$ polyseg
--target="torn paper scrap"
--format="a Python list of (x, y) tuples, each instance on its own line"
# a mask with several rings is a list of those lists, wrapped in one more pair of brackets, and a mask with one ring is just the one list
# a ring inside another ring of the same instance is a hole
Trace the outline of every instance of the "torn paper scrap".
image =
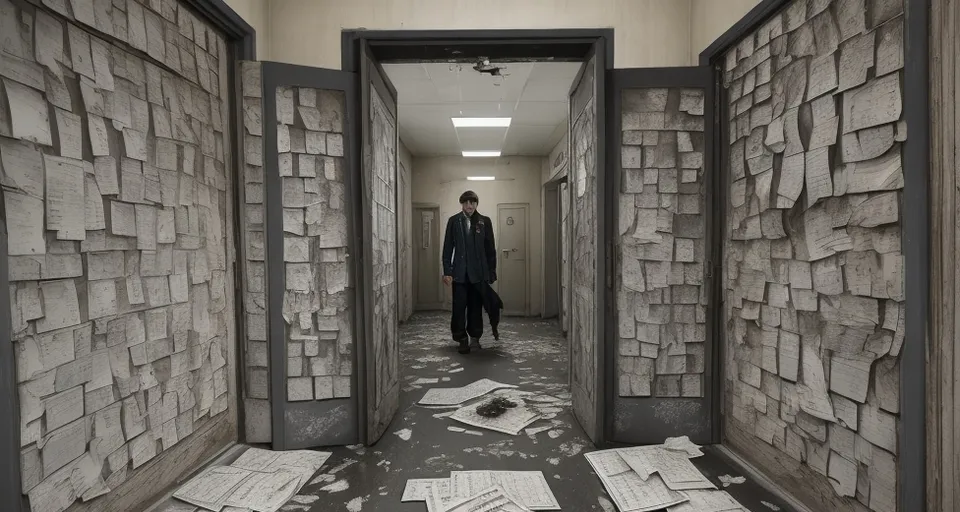
[(720, 475), (719, 479), (723, 485), (724, 488), (728, 487), (732, 484), (742, 484), (746, 481), (745, 477), (741, 476), (734, 477), (729, 475)]
[(420, 501), (428, 501), (433, 488), (437, 486), (442, 495), (449, 495), (450, 491), (450, 478), (433, 478), (431, 479), (408, 479), (406, 485), (401, 501), (403, 502)]
[(499, 486), (494, 486), (465, 499), (448, 504), (445, 512), (530, 512), (530, 509), (520, 504)]
[(694, 466), (685, 453), (668, 451), (659, 446), (644, 446), (624, 449), (619, 451), (622, 458), (643, 480), (647, 480), (651, 474), (658, 473), (669, 488), (676, 491), (694, 489), (716, 489), (715, 485), (711, 482)]
[(509, 388), (515, 388), (517, 386), (495, 382), (489, 379), (481, 379), (465, 386), (458, 388), (435, 388), (428, 390), (418, 403), (422, 405), (445, 406), (454, 406), (479, 397), (498, 389)]
[(670, 451), (685, 452), (689, 458), (696, 458), (704, 455), (700, 446), (690, 441), (689, 436), (682, 436), (680, 437), (674, 437), (666, 439), (663, 444), (663, 448)]
[(449, 418), (468, 425), (513, 435), (517, 435), (527, 426), (539, 419), (539, 414), (521, 405), (508, 409), (498, 417), (484, 417), (477, 413), (475, 404), (458, 409)]

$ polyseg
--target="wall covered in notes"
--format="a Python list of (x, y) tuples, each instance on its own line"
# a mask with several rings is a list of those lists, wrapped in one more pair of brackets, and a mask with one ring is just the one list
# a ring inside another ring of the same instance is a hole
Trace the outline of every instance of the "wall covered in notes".
[(621, 188), (619, 192), (617, 303), (619, 331), (618, 394), (625, 397), (703, 397), (704, 345), (706, 338), (706, 290), (704, 284), (705, 245), (704, 126), (704, 93), (703, 89), (624, 89), (621, 100)]
[(271, 411), (269, 398), (269, 375), (268, 360), (265, 231), (263, 133), (262, 73), (260, 63), (243, 61), (241, 69), (244, 149), (242, 156), (244, 173), (242, 246), (245, 275), (242, 284), (244, 297), (243, 306), (245, 341), (242, 349), (244, 373), (242, 394), (244, 402), (244, 427), (247, 443), (271, 443)]
[(899, 360), (904, 330), (903, 257), (901, 251), (900, 204), (903, 179), (901, 152), (908, 133), (902, 118), (903, 12), (901, 0), (796, 0), (727, 54), (724, 80), (729, 108), (728, 214), (724, 246), (726, 431), (731, 444), (815, 509), (896, 511)]
[(298, 402), (350, 397), (353, 365), (353, 288), (347, 260), (348, 231), (345, 181), (348, 176), (344, 167), (343, 113), (345, 108), (343, 92), (309, 88), (281, 87), (266, 101), (276, 101), (279, 171), (282, 181), (284, 295), (283, 306), (287, 362), (286, 397), (289, 402)]
[(59, 512), (77, 501), (95, 501), (164, 458), (164, 453), (209, 425), (235, 414), (231, 364), (234, 327), (230, 188), (226, 48), (222, 37), (173, 0), (93, 2), (38, 1), (33, 3), (0, 0), (0, 163), (2, 167), (3, 222), (9, 235), (8, 255), (11, 307), (20, 403), (23, 489), (34, 511)]

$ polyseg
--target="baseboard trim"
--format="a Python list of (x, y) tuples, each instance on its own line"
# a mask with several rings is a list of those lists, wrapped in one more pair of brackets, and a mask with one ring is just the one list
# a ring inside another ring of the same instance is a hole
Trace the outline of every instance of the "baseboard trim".
[(750, 478), (766, 490), (782, 500), (796, 512), (814, 512), (793, 496), (785, 491), (779, 486), (765, 475), (753, 465), (741, 457), (725, 445), (711, 445), (711, 449), (715, 450), (719, 455), (738, 468)]

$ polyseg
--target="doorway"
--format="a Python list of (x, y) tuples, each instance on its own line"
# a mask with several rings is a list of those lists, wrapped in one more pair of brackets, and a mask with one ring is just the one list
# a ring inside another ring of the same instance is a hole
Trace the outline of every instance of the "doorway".
[(498, 292), (504, 304), (503, 314), (509, 316), (529, 316), (528, 288), (529, 284), (528, 276), (529, 272), (528, 241), (529, 231), (528, 226), (529, 204), (509, 204), (498, 204), (499, 235), (498, 248)]
[(414, 274), (414, 289), (415, 311), (435, 311), (443, 308), (442, 269), (440, 258), (443, 241), (440, 234), (440, 205), (432, 205), (426, 206), (414, 205), (413, 214), (414, 225), (412, 254)]

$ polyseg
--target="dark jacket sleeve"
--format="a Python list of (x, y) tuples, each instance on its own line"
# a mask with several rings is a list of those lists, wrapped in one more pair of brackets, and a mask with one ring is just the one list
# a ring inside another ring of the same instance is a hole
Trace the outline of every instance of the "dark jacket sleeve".
[(489, 227), (486, 231), (487, 239), (485, 246), (486, 257), (492, 280), (495, 281), (496, 279), (497, 253), (495, 241), (494, 231), (491, 220), (487, 217), (486, 221)]
[(455, 241), (455, 235), (453, 231), (454, 225), (452, 218), (448, 220), (445, 232), (442, 255), (442, 261), (444, 276), (453, 276), (453, 264), (452, 259)]

